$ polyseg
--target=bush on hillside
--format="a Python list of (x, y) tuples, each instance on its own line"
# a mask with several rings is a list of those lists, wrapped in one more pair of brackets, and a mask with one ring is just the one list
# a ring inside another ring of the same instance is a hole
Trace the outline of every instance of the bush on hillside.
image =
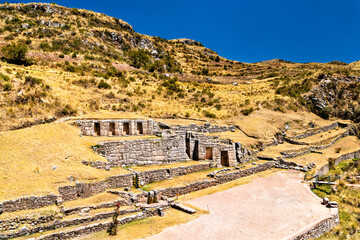
[(142, 68), (147, 69), (152, 64), (151, 59), (148, 52), (147, 51), (142, 49), (137, 49), (139, 50), (134, 50), (129, 52), (129, 55), (130, 65), (137, 68)]
[(30, 64), (30, 63), (29, 59), (26, 58), (26, 54), (28, 50), (27, 45), (23, 43), (13, 43), (5, 46), (1, 49), (1, 51), (4, 56), (4, 57), (8, 62), (16, 64), (22, 64), (26, 65)]

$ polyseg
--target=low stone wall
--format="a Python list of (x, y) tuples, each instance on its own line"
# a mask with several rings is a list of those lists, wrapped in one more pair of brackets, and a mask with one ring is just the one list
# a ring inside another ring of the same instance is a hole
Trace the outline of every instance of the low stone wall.
[[(50, 231), (56, 229), (79, 225), (88, 223), (101, 220), (110, 218), (114, 215), (115, 211), (112, 211), (108, 212), (95, 214), (94, 216), (91, 216), (76, 218), (68, 220), (60, 221), (56, 221), (50, 224), (40, 226), (31, 228), (31, 229), (9, 233), (9, 234), (0, 235), (0, 239), (5, 239), (18, 237), (23, 236), (29, 234), (34, 234), (34, 233)], [(141, 211), (140, 209), (129, 209), (127, 210), (120, 210), (119, 215), (122, 215), (134, 213)]]
[[(77, 228), (72, 230), (64, 231), (59, 232), (41, 236), (35, 239), (40, 240), (57, 240), (70, 239), (81, 236), (87, 235), (107, 229), (110, 225), (111, 222), (107, 222), (105, 223), (97, 223)], [(142, 219), (156, 215), (158, 210), (156, 209), (150, 209), (148, 210), (133, 216), (129, 216), (122, 218), (118, 220), (118, 224), (119, 226), (133, 221)]]
[(327, 139), (323, 141), (323, 142), (327, 140), (331, 142), (330, 143), (323, 145), (317, 145), (311, 146), (304, 150), (305, 149), (301, 149), (293, 151), (287, 151), (281, 152), (284, 158), (295, 158), (295, 157), (307, 154), (313, 151), (320, 150), (328, 148), (334, 144), (339, 140), (345, 137), (349, 136), (349, 131), (347, 131), (345, 132), (333, 137), (332, 140)]
[(188, 184), (184, 186), (177, 187), (173, 187), (156, 190), (159, 196), (173, 197), (185, 194), (196, 191), (215, 186), (244, 177), (248, 176), (252, 174), (270, 169), (275, 166), (275, 162), (266, 162), (268, 163), (260, 164), (251, 168), (243, 170), (239, 170), (235, 172), (226, 173), (221, 175), (217, 175), (214, 179), (210, 179), (202, 180)]
[(111, 165), (111, 167), (118, 166), (143, 165), (162, 164), (185, 161), (190, 159), (186, 153), (185, 141), (184, 137), (174, 136), (173, 137), (150, 139), (141, 139), (122, 141), (103, 142), (99, 143), (100, 147), (97, 151), (100, 154), (105, 156), (107, 160)]
[(31, 209), (35, 209), (44, 207), (54, 205), (58, 197), (57, 195), (47, 195), (45, 196), (35, 196), (23, 197), (18, 199), (0, 202), (0, 210), (4, 212), (12, 212), (22, 210)]
[(189, 131), (203, 133), (216, 133), (230, 131), (234, 131), (236, 130), (236, 126), (235, 125), (225, 126), (211, 125), (210, 123), (206, 123), (203, 125), (189, 124), (191, 125), (169, 125), (162, 123), (160, 123), (159, 126), (162, 127), (166, 126), (166, 128), (169, 128), (175, 131)]
[(165, 180), (178, 176), (189, 174), (195, 172), (197, 172), (208, 169), (212, 166), (212, 163), (207, 162), (202, 164), (187, 166), (178, 167), (163, 169), (152, 170), (140, 172), (137, 172), (137, 173), (139, 180), (140, 185), (146, 185), (151, 183)]
[(22, 225), (27, 224), (32, 225), (32, 226), (45, 223), (59, 219), (63, 219), (63, 215), (61, 214), (57, 211), (50, 211), (52, 212), (39, 213), (35, 214), (18, 216), (2, 220), (0, 220), (0, 231), (14, 230), (18, 228)]
[(218, 185), (218, 182), (215, 180), (201, 180), (184, 186), (178, 187), (173, 187), (157, 190), (158, 196), (175, 197), (179, 195), (183, 195), (188, 193), (200, 190), (214, 186)]
[(136, 174), (130, 173), (129, 174), (114, 176), (109, 177), (103, 181), (99, 182), (91, 183), (78, 183), (74, 186), (69, 186), (59, 187), (58, 190), (64, 201), (74, 200), (80, 197), (83, 198), (89, 197), (97, 194), (106, 191), (106, 189), (126, 187), (131, 187), (132, 185), (133, 178)]
[[(339, 122), (335, 122), (331, 124), (330, 125), (318, 128), (311, 131), (306, 132), (293, 137), (290, 138), (296, 140), (306, 138), (322, 132), (325, 132), (335, 128), (339, 127)], [(341, 123), (340, 125), (342, 125)]]
[[(350, 153), (344, 154), (339, 157), (335, 160), (335, 166), (336, 166), (341, 162), (345, 160), (353, 159), (358, 158), (360, 158), (360, 150)], [(321, 175), (326, 175), (329, 171), (329, 164), (326, 164), (320, 168), (316, 173), (316, 175), (323, 176)]]
[(302, 240), (315, 239), (330, 231), (332, 228), (339, 224), (339, 216), (336, 208), (336, 212), (332, 214), (332, 216), (321, 221), (316, 224), (309, 229), (308, 229), (303, 232), (290, 237), (289, 239), (292, 240)]
[(87, 166), (90, 166), (94, 168), (99, 169), (107, 170), (109, 171), (111, 167), (111, 164), (109, 162), (97, 161), (89, 161), (83, 160), (82, 163), (83, 164)]
[(267, 163), (256, 165), (258, 166), (247, 169), (237, 171), (223, 174), (219, 175), (216, 175), (215, 180), (220, 184), (238, 179), (244, 177), (260, 172), (268, 170), (274, 167), (275, 166), (275, 162), (267, 162)]
[(82, 212), (80, 211), (87, 208), (91, 210), (107, 208), (113, 208), (118, 205), (121, 206), (128, 206), (132, 203), (125, 199), (121, 199), (113, 202), (102, 203), (97, 205), (83, 206), (76, 207), (72, 208), (65, 208), (61, 211), (65, 214), (63, 215), (71, 215), (76, 214)]

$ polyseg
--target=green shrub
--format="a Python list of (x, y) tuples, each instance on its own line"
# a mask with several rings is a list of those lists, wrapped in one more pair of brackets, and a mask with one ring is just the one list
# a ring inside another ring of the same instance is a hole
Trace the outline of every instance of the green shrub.
[(203, 113), (205, 117), (214, 118), (216, 118), (216, 115), (215, 114), (210, 112), (206, 110), (204, 110)]
[(25, 84), (29, 84), (31, 86), (38, 85), (42, 83), (42, 79), (37, 78), (29, 76), (26, 76), (25, 79)]
[(50, 51), (51, 47), (49, 43), (47, 42), (44, 42), (40, 43), (39, 47), (44, 51)]
[(0, 73), (0, 79), (3, 79), (5, 81), (9, 81), (10, 79), (10, 77), (4, 74)]
[(7, 84), (4, 84), (3, 90), (6, 91), (10, 91), (12, 89), (12, 85), (9, 83), (5, 83)]
[(111, 89), (111, 85), (107, 83), (103, 80), (101, 80), (98, 85), (97, 87), (100, 89)]
[(28, 64), (30, 63), (26, 57), (26, 54), (28, 50), (26, 44), (22, 43), (14, 43), (4, 46), (1, 50), (2, 54), (3, 54), (5, 59), (9, 62), (16, 64)]
[(60, 58), (64, 58), (65, 57), (64, 54), (60, 54), (59, 57)]
[(208, 75), (209, 73), (209, 69), (207, 68), (203, 68), (202, 71), (203, 76), (204, 75)]
[(59, 116), (71, 116), (76, 114), (77, 112), (77, 110), (73, 108), (68, 104), (64, 106), (63, 109), (61, 109), (58, 113)]
[(129, 55), (130, 65), (137, 68), (141, 68), (148, 69), (152, 63), (151, 61), (151, 57), (149, 56), (149, 52), (143, 49), (137, 49), (139, 50), (134, 50), (129, 52)]
[(249, 108), (241, 110), (241, 113), (246, 116), (252, 113), (253, 111), (254, 113), (254, 108), (252, 107)]

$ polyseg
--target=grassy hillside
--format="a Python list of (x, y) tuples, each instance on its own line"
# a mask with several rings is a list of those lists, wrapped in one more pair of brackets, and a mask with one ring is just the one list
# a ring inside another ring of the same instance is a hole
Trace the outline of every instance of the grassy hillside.
[[(0, 47), (4, 47), (11, 43), (27, 48), (26, 59), (22, 63), (11, 60), (6, 51), (2, 51), (2, 60), (0, 68), (0, 130), (6, 130), (67, 116), (79, 116), (101, 110), (117, 112), (136, 112), (151, 117), (167, 118), (176, 116), (188, 118), (227, 119), (251, 114), (255, 111), (266, 109), (279, 112), (312, 111), (326, 118), (333, 115), (327, 107), (324, 111), (313, 106), (312, 99), (306, 97), (325, 75), (340, 79), (359, 75), (358, 64), (347, 65), (340, 62), (323, 63), (293, 63), (281, 60), (274, 60), (250, 64), (225, 59), (198, 42), (188, 39), (168, 40), (136, 33), (129, 24), (121, 20), (91, 11), (67, 8), (52, 4), (30, 3), (32, 4), (0, 4)], [(347, 107), (350, 112), (357, 107), (357, 103)], [(335, 114), (337, 117), (352, 118), (352, 116)], [(355, 96), (353, 101), (358, 102)], [(335, 102), (333, 108), (337, 107)]]
[(359, 230), (360, 226), (359, 222), (360, 218), (360, 205), (359, 198), (360, 190), (359, 186), (360, 162), (358, 158), (353, 160), (349, 160), (341, 163), (335, 168), (330, 171), (329, 175), (333, 175), (335, 174), (340, 175), (342, 180), (340, 182), (336, 187), (331, 187), (327, 185), (322, 185), (312, 191), (321, 197), (328, 197), (332, 201), (337, 201), (339, 204), (339, 208), (340, 224), (330, 232), (319, 238), (320, 239), (360, 239), (360, 234)]

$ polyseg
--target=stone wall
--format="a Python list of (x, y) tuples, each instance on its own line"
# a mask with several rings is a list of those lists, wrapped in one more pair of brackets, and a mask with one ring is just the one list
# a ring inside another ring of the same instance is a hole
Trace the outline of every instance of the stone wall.
[(22, 210), (31, 209), (35, 209), (44, 207), (54, 205), (58, 197), (57, 195), (47, 195), (45, 196), (32, 196), (19, 198), (19, 199), (0, 202), (0, 210), (4, 212), (12, 212)]
[(206, 123), (203, 125), (189, 124), (191, 125), (170, 125), (162, 123), (159, 123), (160, 128), (167, 129), (171, 129), (174, 131), (188, 131), (202, 133), (216, 133), (230, 131), (234, 131), (236, 130), (236, 126), (235, 125), (225, 126), (211, 125), (210, 123)]
[(106, 192), (106, 189), (126, 187), (131, 187), (133, 178), (135, 174), (131, 173), (129, 174), (114, 176), (109, 177), (103, 181), (91, 183), (78, 183), (74, 186), (64, 186), (58, 188), (59, 193), (65, 201), (74, 200), (78, 198), (84, 198), (92, 196), (102, 192)]
[(81, 134), (87, 136), (117, 136), (138, 135), (152, 135), (154, 128), (154, 123), (152, 119), (146, 120), (142, 120), (138, 119), (134, 120), (118, 119), (112, 119), (108, 120), (80, 120), (76, 121), (77, 125), (81, 128)]
[(294, 234), (297, 236), (292, 236), (288, 239), (293, 240), (302, 240), (315, 239), (330, 231), (332, 228), (339, 224), (339, 217), (337, 209), (332, 209), (332, 211), (334, 211), (331, 216), (317, 223), (308, 229), (300, 233)]
[(275, 162), (271, 162), (273, 161), (262, 164), (260, 164), (255, 167), (250, 168), (233, 172), (216, 175), (215, 180), (220, 184), (238, 179), (244, 177), (260, 172), (268, 170), (274, 167), (275, 166)]
[[(62, 231), (40, 236), (41, 237), (35, 238), (38, 240), (50, 240), (59, 239), (59, 240), (76, 238), (77, 237), (91, 234), (97, 232), (105, 230), (109, 227), (111, 222), (109, 221), (110, 222), (100, 223), (96, 223), (89, 225), (84, 226), (69, 230)], [(118, 219), (118, 224), (119, 226), (133, 221), (142, 219), (153, 216), (157, 214), (158, 210), (156, 208), (154, 209), (149, 209), (145, 210), (142, 212), (132, 216), (129, 216)]]
[[(236, 144), (231, 143), (227, 141), (228, 143), (226, 144), (212, 136), (207, 136), (202, 134), (191, 132), (186, 133), (186, 150), (189, 157), (195, 160), (204, 160), (211, 161), (215, 163), (219, 166), (223, 165), (232, 166), (236, 165), (237, 157)], [(227, 152), (228, 163), (222, 164), (222, 152)]]
[[(285, 151), (281, 152), (284, 158), (295, 158), (295, 157), (307, 154), (313, 151), (320, 150), (328, 148), (334, 144), (339, 140), (345, 137), (349, 136), (349, 131), (345, 131), (345, 132), (338, 135), (331, 137), (333, 138), (326, 139), (318, 144), (319, 145), (314, 145), (309, 147), (305, 147), (300, 149), (294, 150)], [(323, 144), (325, 145), (320, 145)]]
[[(360, 158), (360, 150), (350, 153), (344, 154), (339, 157), (335, 160), (335, 166), (336, 166), (341, 162), (345, 160), (353, 159), (358, 158)], [(329, 165), (327, 164), (323, 166), (316, 172), (316, 175), (322, 176), (320, 175), (327, 175), (325, 174), (329, 173)]]
[(66, 215), (71, 215), (76, 214), (82, 212), (80, 211), (87, 208), (91, 210), (107, 208), (113, 208), (118, 205), (121, 206), (130, 206), (131, 204), (131, 202), (126, 199), (121, 199), (112, 202), (102, 203), (97, 205), (81, 206), (76, 207), (72, 208), (66, 208), (62, 209), (63, 214)]
[[(67, 227), (79, 225), (110, 218), (114, 215), (115, 211), (108, 211), (110, 212), (99, 213), (92, 216), (80, 217), (72, 219), (66, 220), (58, 220), (46, 225), (36, 226), (30, 229), (23, 231), (20, 230), (9, 234), (0, 236), (0, 238), (13, 238), (23, 236), (28, 234), (32, 234), (40, 232), (44, 232)], [(139, 209), (129, 209), (125, 210), (120, 210), (119, 215), (122, 215), (129, 214), (138, 212), (142, 211)]]
[(137, 174), (139, 178), (139, 182), (141, 186), (146, 185), (151, 183), (169, 179), (178, 176), (185, 175), (190, 173), (197, 172), (208, 169), (212, 166), (211, 163), (204, 163), (202, 164), (194, 165), (163, 169), (151, 170), (149, 171), (137, 172)]
[(189, 159), (186, 153), (185, 140), (183, 137), (176, 136), (166, 138), (148, 139), (141, 139), (122, 141), (103, 142), (99, 143), (100, 147), (97, 151), (106, 157), (107, 161), (113, 166), (147, 165), (158, 164), (162, 164), (185, 161)]
[(266, 163), (257, 165), (257, 166), (248, 169), (235, 171), (235, 172), (226, 173), (216, 176), (215, 179), (210, 179), (202, 180), (188, 184), (184, 186), (177, 187), (173, 187), (156, 190), (159, 196), (174, 197), (192, 192), (215, 186), (220, 184), (238, 179), (252, 174), (270, 169), (275, 166), (275, 162), (268, 162)]
[[(311, 130), (306, 132), (293, 137), (290, 138), (296, 140), (306, 138), (322, 132), (326, 132), (332, 129), (339, 127), (339, 122), (335, 122), (331, 124), (330, 125), (314, 129)], [(342, 125), (341, 123), (340, 125)]]

